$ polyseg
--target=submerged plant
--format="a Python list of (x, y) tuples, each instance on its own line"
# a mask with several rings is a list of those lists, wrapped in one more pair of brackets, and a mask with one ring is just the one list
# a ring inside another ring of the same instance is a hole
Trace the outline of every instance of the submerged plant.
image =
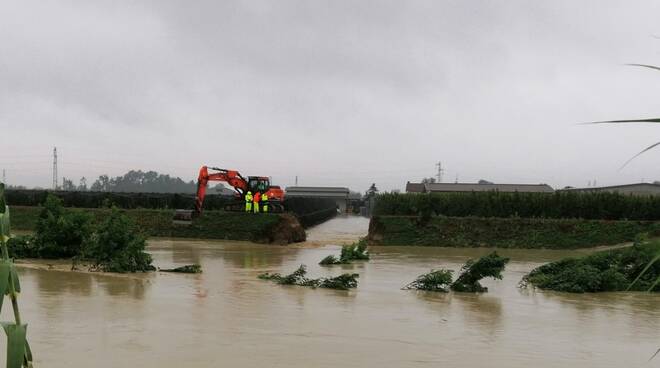
[(10, 230), (10, 215), (9, 208), (6, 204), (4, 198), (4, 184), (0, 183), (0, 246), (2, 249), (2, 258), (0, 262), (0, 310), (5, 295), (8, 295), (11, 301), (14, 315), (14, 322), (0, 322), (7, 336), (7, 354), (6, 359), (8, 368), (32, 367), (32, 353), (26, 338), (27, 325), (22, 323), (20, 313), (18, 306), (18, 294), (20, 291), (20, 285), (16, 268), (12, 260), (10, 261), (7, 243), (11, 237)]
[(339, 276), (331, 278), (321, 278), (319, 283), (318, 283), (317, 287), (324, 288), (336, 289), (341, 290), (347, 290), (351, 288), (356, 288), (358, 283), (357, 279), (359, 275), (354, 273), (352, 274), (346, 273)]
[(452, 283), (451, 288), (452, 290), (462, 292), (486, 292), (488, 289), (482, 286), (479, 282), (482, 278), (491, 277), (497, 279), (502, 279), (502, 273), (506, 265), (509, 261), (509, 258), (500, 257), (496, 251), (490, 254), (482, 257), (476, 261), (472, 260), (467, 261), (460, 271), (462, 271), (458, 278)]
[(342, 263), (340, 259), (337, 256), (333, 255), (328, 255), (319, 262), (319, 265), (331, 265), (340, 264)]
[(191, 265), (186, 265), (174, 268), (168, 269), (160, 269), (158, 270), (162, 272), (183, 273), (202, 273), (202, 270), (201, 265), (197, 264), (189, 264)]
[(488, 292), (487, 288), (482, 286), (479, 281), (486, 277), (491, 277), (497, 279), (501, 279), (503, 270), (510, 259), (501, 257), (495, 252), (480, 258), (476, 261), (472, 260), (468, 260), (461, 269), (461, 273), (456, 281), (452, 282), (453, 271), (444, 269), (434, 270), (428, 273), (418, 276), (416, 280), (403, 287), (404, 290), (418, 290), (442, 292), (447, 292), (448, 288), (454, 291), (461, 292)]
[(289, 275), (283, 276), (278, 273), (264, 273), (257, 276), (260, 279), (274, 281), (282, 285), (291, 285), (306, 286), (314, 288), (326, 288), (344, 290), (357, 287), (358, 281), (357, 283), (358, 274), (350, 274), (346, 273), (336, 277), (328, 278), (310, 279), (306, 277), (307, 271), (305, 265), (301, 265), (298, 269)]
[(540, 266), (525, 276), (521, 282), (521, 286), (532, 285), (541, 289), (576, 293), (591, 292), (620, 291), (660, 291), (660, 265), (657, 261), (660, 257), (660, 241), (638, 241), (633, 246), (597, 252), (584, 257), (576, 258), (567, 258)]
[(412, 290), (410, 289), (419, 290), (430, 291), (447, 292), (452, 282), (452, 277), (453, 271), (442, 269), (437, 270), (432, 270), (431, 272), (421, 275), (414, 281), (403, 287), (404, 290)]
[(367, 250), (367, 243), (365, 239), (362, 239), (352, 244), (343, 246), (339, 257), (334, 255), (330, 255), (322, 259), (319, 263), (321, 265), (350, 264), (353, 260), (369, 260), (370, 256)]

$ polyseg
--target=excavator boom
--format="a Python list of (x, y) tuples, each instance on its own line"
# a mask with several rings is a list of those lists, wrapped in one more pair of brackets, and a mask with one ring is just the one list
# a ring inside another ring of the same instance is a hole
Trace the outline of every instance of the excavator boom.
[(195, 210), (196, 214), (201, 214), (203, 207), (203, 202), (206, 195), (207, 186), (209, 181), (219, 181), (226, 182), (233, 187), (239, 197), (243, 198), (248, 188), (248, 182), (235, 170), (222, 169), (213, 167), (209, 169), (216, 171), (216, 172), (209, 174), (207, 166), (202, 166), (199, 172), (197, 184), (197, 192), (195, 202)]

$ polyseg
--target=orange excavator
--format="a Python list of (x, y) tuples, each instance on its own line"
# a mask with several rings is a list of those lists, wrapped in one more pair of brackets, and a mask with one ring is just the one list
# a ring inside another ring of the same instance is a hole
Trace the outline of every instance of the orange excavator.
[[(267, 195), (269, 200), (269, 212), (278, 213), (284, 212), (283, 202), (284, 200), (284, 191), (278, 186), (271, 185), (269, 177), (259, 176), (248, 176), (246, 180), (238, 171), (212, 167), (202, 166), (199, 172), (197, 183), (197, 191), (193, 210), (175, 210), (174, 220), (190, 221), (194, 217), (200, 216), (203, 210), (203, 204), (209, 180), (210, 181), (226, 182), (235, 189), (234, 201), (225, 206), (225, 211), (245, 211), (245, 196), (249, 190), (253, 194), (259, 193)], [(214, 171), (209, 174), (209, 170)]]

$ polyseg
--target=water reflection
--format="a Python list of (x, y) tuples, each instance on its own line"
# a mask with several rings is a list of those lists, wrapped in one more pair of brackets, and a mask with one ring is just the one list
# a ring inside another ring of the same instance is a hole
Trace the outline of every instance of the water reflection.
[(90, 274), (59, 271), (51, 271), (31, 269), (24, 269), (23, 272), (29, 277), (33, 277), (39, 291), (42, 295), (53, 295), (64, 296), (68, 295), (83, 296), (90, 296), (94, 285), (94, 276)]

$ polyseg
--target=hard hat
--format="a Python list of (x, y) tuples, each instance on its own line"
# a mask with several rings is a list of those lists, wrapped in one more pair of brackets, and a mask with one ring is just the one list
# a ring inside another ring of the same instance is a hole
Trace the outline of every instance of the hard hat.
[(246, 193), (251, 195), (252, 194), (251, 191), (249, 191)]

